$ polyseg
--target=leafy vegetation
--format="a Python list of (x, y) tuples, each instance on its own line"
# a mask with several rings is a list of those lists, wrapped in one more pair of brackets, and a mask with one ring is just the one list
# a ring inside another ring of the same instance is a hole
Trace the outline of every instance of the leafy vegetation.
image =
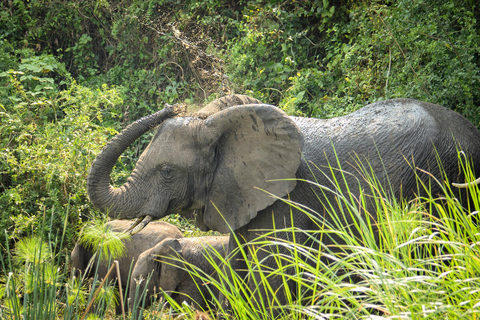
[[(478, 244), (479, 236), (476, 215), (480, 207), (478, 189), (473, 190), (474, 206), (466, 210), (459, 205), (450, 190), (445, 189), (446, 203), (430, 194), (425, 198), (400, 203), (394, 199), (386, 198), (374, 177), (369, 177), (371, 188), (374, 192), (379, 218), (375, 221), (359, 218), (366, 209), (361, 204), (366, 202), (365, 195), (360, 199), (352, 199), (346, 190), (327, 190), (321, 185), (311, 184), (324, 192), (335, 192), (346, 212), (328, 211), (337, 221), (342, 221), (342, 214), (348, 215), (360, 232), (355, 234), (351, 228), (340, 223), (326, 224), (322, 218), (297, 204), (289, 203), (295, 208), (302, 211), (316, 221), (322, 227), (317, 231), (298, 230), (294, 228), (287, 230), (294, 233), (309, 233), (314, 241), (334, 234), (342, 239), (337, 244), (326, 247), (318, 243), (318, 250), (291, 240), (272, 241), (290, 254), (273, 253), (278, 265), (268, 269), (270, 276), (278, 276), (283, 279), (285, 288), (292, 281), (296, 291), (287, 290), (288, 306), (280, 308), (284, 319), (352, 318), (357, 319), (376, 317), (383, 319), (398, 318), (414, 319), (418, 318), (441, 319), (477, 318), (480, 311), (479, 271)], [(213, 283), (231, 302), (235, 319), (269, 319), (272, 314), (271, 306), (277, 295), (272, 291), (273, 301), (255, 301), (255, 290), (246, 286), (241, 278), (235, 276), (231, 280), (220, 267), (220, 282), (204, 274), (190, 265), (204, 281)], [(259, 274), (262, 283), (270, 283), (259, 271), (266, 268), (254, 256), (248, 264), (248, 274)], [(256, 252), (263, 250), (271, 251), (272, 242), (267, 235), (253, 242)], [(246, 248), (241, 246), (242, 255), (246, 257)]]
[[(323, 226), (318, 230), (299, 230), (293, 227), (287, 230), (271, 230), (307, 234), (317, 243), (314, 247), (295, 242), (295, 237), (289, 240), (271, 240), (268, 234), (252, 242), (253, 247), (239, 246), (239, 254), (246, 259), (248, 253), (254, 256), (246, 261), (249, 275), (258, 275), (257, 282), (269, 285), (269, 279), (258, 271), (268, 268), (257, 259), (256, 253), (265, 250), (272, 253), (278, 265), (267, 269), (274, 276), (280, 276), (286, 287), (294, 283), (295, 291), (286, 290), (288, 306), (271, 308), (277, 296), (272, 292), (273, 301), (259, 301), (254, 288), (249, 288), (240, 277), (224, 268), (229, 262), (220, 257), (221, 265), (215, 265), (218, 275), (218, 279), (202, 272), (197, 266), (186, 264), (185, 268), (204, 282), (216, 287), (229, 299), (233, 319), (270, 319), (273, 312), (280, 312), (281, 319), (356, 318), (407, 318), (448, 319), (477, 318), (480, 311), (480, 262), (478, 222), (476, 214), (480, 211), (480, 187), (471, 187), (472, 207), (462, 208), (448, 186), (444, 189), (445, 197), (437, 198), (430, 194), (407, 202), (386, 198), (375, 178), (367, 175), (375, 201), (379, 220), (358, 219), (366, 209), (362, 205), (367, 199), (352, 199), (347, 190), (329, 190), (312, 182), (312, 186), (322, 192), (335, 192), (344, 209), (343, 213), (332, 211), (328, 213), (342, 221), (342, 214), (351, 217), (360, 233), (353, 233), (351, 227), (338, 223), (326, 224), (321, 217), (296, 203), (289, 204), (309, 216)], [(63, 241), (68, 224), (66, 219), (63, 223), (63, 231), (54, 238), (27, 238), (19, 241), (13, 255), (2, 256), (1, 261), (6, 276), (0, 278), (2, 307), (0, 313), (1, 318), (19, 319), (24, 315), (30, 319), (53, 319), (60, 315), (65, 319), (78, 319), (86, 306), (95, 301), (96, 307), (90, 310), (90, 318), (114, 318), (114, 301), (118, 300), (113, 293), (114, 284), (99, 287), (99, 294), (96, 298), (91, 288), (97, 288), (99, 280), (95, 279), (91, 282), (83, 278), (68, 277), (68, 266), (61, 263), (65, 250), (55, 251), (56, 244)], [(166, 319), (174, 315), (192, 319), (199, 314), (191, 306), (179, 305), (170, 297), (160, 293), (159, 302), (139, 315), (135, 308), (128, 318)], [(317, 239), (337, 235), (341, 240), (336, 245), (325, 247)], [(281, 247), (282, 255), (271, 250), (272, 244)], [(214, 301), (219, 311), (226, 313), (219, 301)], [(142, 304), (142, 297), (139, 292), (135, 302)], [(54, 223), (52, 218), (49, 223), (44, 220), (43, 228)], [(163, 304), (166, 299), (173, 307), (169, 309)], [(211, 310), (209, 315), (213, 318), (215, 314)], [(214, 257), (208, 256), (213, 264)]]
[[(0, 317), (16, 318), (75, 318), (94, 297), (86, 282), (69, 276), (68, 255), (85, 221), (100, 215), (89, 202), (86, 192), (86, 176), (92, 160), (108, 139), (134, 120), (158, 110), (166, 103), (185, 103), (193, 109), (227, 93), (244, 93), (282, 108), (290, 114), (314, 117), (336, 117), (382, 99), (405, 97), (437, 103), (460, 112), (480, 128), (480, 7), (473, 0), (398, 0), (321, 0), (287, 1), (273, 0), (229, 1), (217, 0), (199, 1), (147, 0), (110, 1), (76, 0), (69, 1), (11, 0), (0, 4), (0, 191), (0, 229), (6, 231), (0, 238), (3, 271), (0, 275)], [(474, 318), (478, 316), (478, 231), (469, 219), (477, 207), (465, 212), (450, 201), (442, 212), (443, 223), (429, 219), (428, 206), (387, 202), (378, 205), (390, 220), (384, 222), (380, 246), (366, 246), (345, 234), (345, 242), (357, 249), (357, 255), (346, 254), (336, 264), (303, 271), (315, 276), (301, 285), (317, 294), (311, 307), (291, 310), (304, 316), (361, 317), (373, 313), (386, 317)], [(129, 148), (116, 165), (112, 178), (118, 185), (124, 182), (151, 136), (146, 135)], [(366, 278), (352, 287), (345, 278), (333, 276), (333, 271), (347, 268), (352, 275), (368, 269)], [(443, 253), (430, 260), (410, 255), (420, 244), (424, 248), (443, 248)], [(199, 231), (180, 216), (170, 216), (167, 221), (175, 223), (187, 234), (198, 235)], [(96, 301), (98, 317), (112, 316), (110, 298)], [(253, 307), (240, 298), (234, 314), (253, 316)], [(438, 206), (435, 199), (418, 199), (420, 203)], [(341, 232), (341, 226), (332, 226), (332, 232)], [(238, 283), (229, 284), (239, 290), (245, 289)], [(448, 222), (469, 216), (453, 225)], [(448, 259), (448, 268), (441, 263)]]
[(407, 97), (437, 103), (462, 112), (479, 126), (478, 90), (471, 90), (479, 84), (478, 8), (462, 1), (426, 1), (320, 1), (286, 2), (272, 1), (268, 3), (252, 1), (243, 10), (244, 19), (236, 23), (242, 37), (230, 39), (228, 52), (235, 63), (227, 64), (227, 69), (236, 84), (259, 98), (281, 106), (293, 114), (322, 117), (331, 117), (348, 113), (368, 103), (390, 98)]

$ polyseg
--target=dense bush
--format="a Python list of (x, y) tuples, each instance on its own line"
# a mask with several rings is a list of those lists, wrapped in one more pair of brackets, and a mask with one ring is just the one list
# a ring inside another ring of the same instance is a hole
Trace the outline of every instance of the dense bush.
[(228, 92), (249, 92), (256, 97), (285, 108), (289, 113), (323, 117), (330, 117), (347, 113), (369, 102), (396, 97), (410, 97), (441, 104), (461, 112), (478, 125), (479, 51), (479, 28), (480, 11), (473, 1), (453, 0), (438, 2), (433, 0), (417, 1), (344, 1), (340, 0), (274, 1), (186, 1), (181, 4), (173, 0), (127, 1), (92, 1), (46, 2), (36, 1), (9, 1), (0, 17), (3, 26), (0, 35), (13, 48), (28, 48), (58, 56), (75, 79), (86, 85), (98, 86), (103, 83), (122, 86), (128, 92), (125, 102), (130, 107), (129, 116), (135, 118), (155, 110), (157, 105), (186, 100), (200, 102)]
[[(120, 128), (120, 121), (122, 102), (120, 90), (104, 85), (97, 89), (90, 89), (77, 84), (65, 70), (65, 66), (50, 55), (34, 56), (22, 59), (16, 69), (11, 69), (0, 74), (6, 85), (2, 95), (0, 118), (1, 185), (0, 204), (3, 213), (0, 222), (0, 227), (7, 232), (10, 239), (18, 239), (29, 235), (38, 228), (43, 218), (49, 220), (52, 211), (61, 218), (69, 215), (70, 228), (67, 237), (71, 241), (80, 216), (90, 213), (91, 209), (86, 194), (86, 185), (85, 178), (92, 160), (106, 140)], [(55, 232), (63, 219), (55, 219), (54, 230), (45, 229), (46, 232)], [(2, 244), (6, 238), (2, 234)]]
[(123, 86), (128, 92), (125, 103), (131, 107), (129, 116), (136, 117), (151, 112), (156, 106), (187, 99), (203, 101), (213, 93), (219, 92), (224, 73), (222, 60), (214, 54), (225, 35), (225, 25), (235, 10), (229, 5), (224, 5), (222, 1), (212, 1), (205, 4), (195, 1), (187, 1), (180, 4), (176, 1), (93, 1), (46, 2), (34, 0), (32, 1), (14, 1), (4, 4), (5, 9), (0, 16), (0, 39), (4, 39), (17, 48), (26, 47), (58, 56), (75, 79), (91, 86), (97, 86), (103, 83)]
[(383, 99), (402, 97), (414, 98), (444, 105), (462, 113), (480, 126), (479, 92), (480, 62), (480, 41), (478, 9), (471, 3), (460, 1), (427, 1), (305, 1), (301, 2), (251, 1), (243, 11), (243, 19), (236, 23), (241, 36), (229, 40), (229, 60), (225, 66), (238, 86), (268, 101), (281, 106), (293, 114), (303, 114), (308, 116), (329, 117), (345, 114), (368, 103)]

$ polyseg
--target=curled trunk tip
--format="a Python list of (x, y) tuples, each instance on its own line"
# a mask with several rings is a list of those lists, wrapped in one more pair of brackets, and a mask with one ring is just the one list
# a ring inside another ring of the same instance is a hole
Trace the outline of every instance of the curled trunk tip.
[(452, 183), (452, 186), (459, 188), (467, 188), (471, 186), (478, 185), (480, 184), (480, 177), (473, 181), (465, 183)]

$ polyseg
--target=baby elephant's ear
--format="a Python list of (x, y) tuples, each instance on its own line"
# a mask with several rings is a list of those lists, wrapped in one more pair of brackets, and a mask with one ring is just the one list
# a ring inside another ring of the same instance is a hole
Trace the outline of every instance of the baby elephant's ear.
[(203, 218), (204, 224), (211, 229), (224, 233), (237, 229), (245, 225), (256, 216), (259, 211), (273, 204), (276, 200), (271, 194), (281, 197), (292, 191), (296, 184), (296, 173), (301, 161), (301, 153), (303, 145), (303, 136), (299, 129), (289, 116), (279, 108), (263, 104), (255, 104), (232, 107), (214, 114), (205, 120), (205, 136), (216, 150), (217, 158), (217, 165), (211, 185)]
[(165, 239), (155, 246), (154, 254), (156, 255), (157, 266), (156, 271), (159, 277), (158, 281), (160, 289), (169, 294), (175, 291), (179, 283), (184, 280), (182, 276), (182, 263), (178, 260), (182, 253), (182, 246), (179, 241), (179, 240), (172, 238)]
[(178, 239), (174, 238), (165, 238), (158, 244), (154, 247), (152, 254), (161, 258), (168, 257), (176, 257), (177, 255), (181, 255), (182, 251), (182, 247)]

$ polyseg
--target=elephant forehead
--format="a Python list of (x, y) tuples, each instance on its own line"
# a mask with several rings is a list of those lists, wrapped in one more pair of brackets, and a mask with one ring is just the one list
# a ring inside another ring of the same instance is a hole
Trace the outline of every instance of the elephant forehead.
[(193, 135), (193, 132), (197, 122), (194, 118), (172, 118), (166, 120), (159, 126), (156, 134), (154, 140), (160, 139), (166, 141), (174, 140), (180, 138)]
[(200, 147), (198, 141), (197, 120), (190, 118), (173, 118), (166, 121), (159, 127), (157, 133), (148, 147), (145, 151), (145, 156), (151, 158), (157, 162), (167, 162), (171, 161), (178, 164), (184, 162), (189, 163), (193, 161), (198, 161), (198, 157), (201, 153)]

